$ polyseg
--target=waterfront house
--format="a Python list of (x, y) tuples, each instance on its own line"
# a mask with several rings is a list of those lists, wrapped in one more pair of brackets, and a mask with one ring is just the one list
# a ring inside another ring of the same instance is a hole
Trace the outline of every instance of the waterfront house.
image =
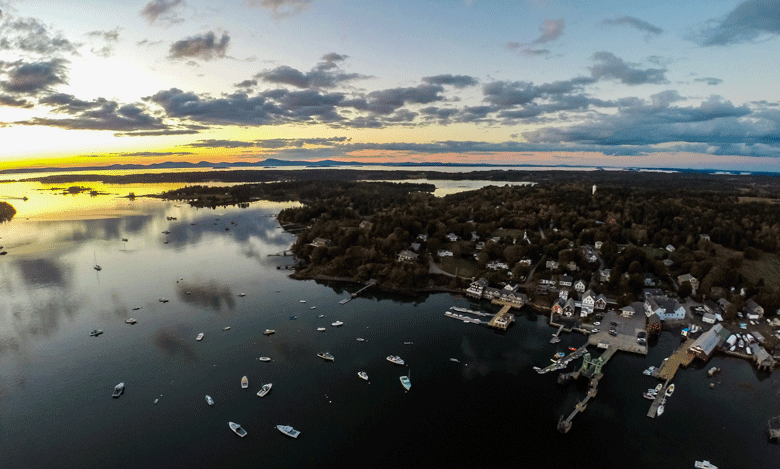
[(550, 274), (545, 274), (541, 276), (539, 283), (542, 285), (555, 285), (556, 282), (554, 277)]
[(570, 317), (574, 315), (575, 309), (575, 303), (573, 298), (569, 298), (565, 303), (563, 307), (562, 312), (563, 316)]
[(450, 242), (454, 242), (458, 240), (459, 238), (456, 234), (452, 233), (450, 233), (446, 235), (446, 237)]
[(718, 305), (713, 301), (708, 298), (704, 300), (702, 304), (705, 311), (713, 314), (721, 312)]
[(414, 252), (407, 250), (402, 250), (398, 255), (398, 261), (404, 262), (405, 261), (416, 261), (418, 257), (418, 254)]
[(677, 277), (678, 285), (682, 285), (683, 282), (689, 282), (692, 288), (692, 293), (695, 294), (699, 285), (698, 280), (690, 274), (685, 274)]
[(559, 314), (559, 315), (563, 313), (563, 305), (564, 307), (566, 301), (562, 298), (558, 298), (553, 304), (551, 310), (552, 314)]
[(466, 291), (466, 295), (477, 299), (481, 299), (483, 294), (484, 289), (488, 286), (488, 282), (485, 278), (480, 278), (470, 284)]
[(516, 308), (520, 308), (527, 303), (527, 297), (525, 294), (510, 290), (505, 289), (500, 290), (498, 299), (500, 304), (508, 304)]
[(679, 320), (684, 319), (686, 314), (685, 309), (677, 300), (671, 299), (665, 299), (661, 300), (656, 300), (658, 305), (662, 311), (658, 316), (663, 320)]
[(574, 283), (574, 288), (577, 292), (582, 293), (586, 290), (586, 285), (584, 280), (581, 279)]
[(693, 354), (698, 358), (707, 361), (717, 347), (724, 343), (730, 334), (728, 330), (723, 328), (721, 324), (716, 324), (709, 330), (704, 333), (698, 338), (694, 342), (689, 348), (689, 353)]
[(581, 300), (583, 307), (587, 307), (591, 309), (593, 309), (593, 308), (595, 304), (596, 295), (595, 294), (592, 290), (588, 289), (583, 295)]
[(769, 353), (762, 347), (757, 344), (751, 344), (750, 347), (752, 352), (752, 356), (759, 369), (764, 368), (770, 370), (774, 367), (775, 361)]
[(567, 287), (571, 287), (573, 282), (573, 278), (568, 275), (564, 275), (560, 277), (559, 281), (559, 285)]
[(603, 294), (599, 294), (595, 299), (594, 304), (595, 309), (603, 310), (606, 308), (606, 304), (607, 304), (606, 298)]
[(646, 316), (650, 316), (654, 314), (660, 318), (661, 312), (661, 308), (656, 301), (656, 297), (652, 296), (647, 296), (646, 294), (644, 305), (644, 309)]
[(764, 316), (764, 308), (759, 305), (751, 298), (744, 302), (743, 312), (747, 315), (748, 319), (752, 320), (756, 320)]

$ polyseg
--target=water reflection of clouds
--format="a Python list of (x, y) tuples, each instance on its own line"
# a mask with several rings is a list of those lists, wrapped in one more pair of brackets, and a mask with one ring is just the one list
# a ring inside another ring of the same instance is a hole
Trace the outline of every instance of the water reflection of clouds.
[(228, 286), (218, 284), (214, 281), (204, 284), (177, 283), (176, 289), (178, 298), (183, 302), (213, 309), (218, 312), (222, 310), (223, 304), (229, 310), (234, 310), (236, 305), (235, 296)]
[(171, 356), (180, 356), (189, 361), (197, 361), (197, 356), (191, 343), (193, 339), (185, 340), (184, 336), (189, 333), (189, 329), (184, 326), (172, 326), (158, 329), (153, 336), (153, 341), (154, 345), (167, 354)]
[(16, 268), (25, 284), (35, 286), (54, 286), (62, 288), (67, 288), (70, 284), (70, 278), (72, 274), (72, 269), (68, 268), (59, 261), (51, 259), (16, 259), (14, 262)]

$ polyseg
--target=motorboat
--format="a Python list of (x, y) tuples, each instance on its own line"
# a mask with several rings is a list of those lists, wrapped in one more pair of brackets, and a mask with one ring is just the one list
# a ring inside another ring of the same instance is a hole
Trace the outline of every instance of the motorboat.
[(104, 331), (95, 329), (96, 330), (92, 330), (89, 334), (91, 337), (95, 337), (98, 336), (103, 333), (103, 332)]
[(248, 380), (247, 376), (243, 376), (241, 379), (241, 387), (244, 389), (248, 388)]
[(271, 360), (271, 358), (262, 356), (264, 357), (259, 357), (258, 360), (261, 361), (266, 362), (270, 362)]
[(275, 330), (267, 329), (264, 331), (264, 335), (270, 335), (275, 333)]
[(408, 342), (404, 342), (404, 345), (412, 345), (413, 343), (414, 342), (406, 341)]
[(673, 393), (675, 389), (675, 385), (671, 383), (665, 392), (665, 396), (668, 397), (670, 397)]
[(296, 320), (297, 318), (297, 316), (290, 316), (290, 320)]
[(334, 361), (334, 356), (331, 354), (327, 352), (321, 352), (317, 354), (317, 356), (324, 359), (325, 360), (330, 361)]
[(126, 324), (130, 324), (132, 325), (137, 323), (137, 320), (133, 318), (130, 318), (126, 320), (125, 321)]
[(694, 467), (698, 469), (719, 469), (714, 465), (707, 460), (701, 461), (696, 460), (694, 464)]
[(402, 385), (408, 392), (409, 388), (410, 390), (411, 384), (410, 380), (408, 376), (401, 376), (400, 379)]
[(246, 294), (242, 292), (237, 295), (240, 297), (245, 297), (246, 295)]
[(170, 301), (166, 298), (161, 298), (157, 300), (162, 303), (166, 303)]
[(229, 326), (225, 326), (227, 327), (223, 327), (223, 331), (226, 331), (231, 329), (231, 327)]
[(332, 325), (333, 327), (337, 327), (343, 325), (344, 323), (340, 321), (335, 321), (337, 322), (333, 322)]
[(247, 432), (238, 424), (233, 422), (229, 422), (229, 426), (231, 430), (239, 436), (243, 438), (247, 435)]
[(205, 398), (206, 401), (209, 406), (213, 406), (214, 404), (214, 402), (212, 398), (208, 395), (206, 395)]
[(366, 340), (363, 338), (359, 337), (355, 339), (360, 342), (364, 342)]
[(96, 264), (93, 268), (97, 271), (101, 271), (102, 269), (102, 267), (101, 266)]
[(458, 359), (454, 358), (450, 358), (450, 361), (458, 363), (460, 363), (460, 361)]
[(317, 318), (323, 318), (326, 316), (322, 314), (317, 316), (319, 317)]
[(267, 383), (269, 384), (264, 384), (257, 394), (260, 397), (264, 397), (270, 391), (272, 387), (272, 383)]
[(719, 368), (712, 366), (708, 371), (708, 376), (711, 377), (716, 373), (722, 370)]
[(126, 385), (122, 382), (115, 386), (115, 388), (113, 392), (112, 397), (117, 398), (123, 393), (125, 386)]
[(654, 366), (650, 366), (649, 368), (643, 371), (643, 374), (648, 376), (652, 375), (652, 374), (655, 369), (655, 367)]
[(750, 347), (745, 347), (745, 351), (747, 355), (752, 355), (752, 351)]
[(657, 394), (653, 388), (649, 389), (644, 394), (643, 392), (643, 397), (649, 400), (655, 400)]
[(306, 303), (306, 300), (299, 300), (300, 303)]
[(655, 388), (655, 392), (657, 393), (661, 391), (664, 385), (659, 383)]
[(317, 331), (324, 331), (327, 329), (324, 327), (319, 327), (318, 326)]
[(311, 305), (310, 310), (312, 310), (316, 309), (316, 306), (312, 306)]
[(204, 335), (204, 334), (202, 331), (201, 334), (200, 332), (196, 338), (197, 341), (201, 341), (203, 339)]
[(403, 365), (406, 363), (401, 358), (397, 356), (389, 355), (386, 359), (391, 362), (398, 365)]
[(662, 404), (658, 406), (657, 411), (657, 415), (659, 416), (663, 414), (664, 410), (664, 405)]
[(358, 376), (363, 379), (367, 381), (368, 380), (368, 376), (365, 372), (361, 371), (359, 373), (358, 371)]
[(297, 438), (300, 434), (301, 432), (297, 430), (290, 426), (282, 425), (277, 425), (276, 428), (282, 433), (293, 438)]

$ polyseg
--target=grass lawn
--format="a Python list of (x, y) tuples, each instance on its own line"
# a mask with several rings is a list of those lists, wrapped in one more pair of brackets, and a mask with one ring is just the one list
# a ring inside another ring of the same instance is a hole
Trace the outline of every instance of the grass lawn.
[(457, 276), (470, 278), (474, 275), (474, 271), (476, 267), (476, 262), (469, 260), (460, 258), (446, 257), (439, 260), (437, 264), (441, 269), (449, 273), (459, 275)]
[(644, 250), (647, 257), (651, 259), (662, 259), (664, 254), (664, 253), (668, 252), (665, 249), (652, 247), (643, 247), (642, 249)]
[[(762, 277), (766, 285), (777, 285), (780, 281), (780, 256), (769, 253), (762, 253), (761, 257), (757, 260), (751, 260), (745, 259), (739, 271), (747, 280), (753, 284), (757, 283)], [(717, 252), (719, 257), (732, 257), (740, 254), (739, 252), (726, 248), (722, 246), (716, 245)]]

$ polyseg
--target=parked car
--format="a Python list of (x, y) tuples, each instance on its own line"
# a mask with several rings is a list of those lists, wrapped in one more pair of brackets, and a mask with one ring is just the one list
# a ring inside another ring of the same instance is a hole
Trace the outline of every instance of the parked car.
[(597, 321), (592, 324), (595, 326), (599, 326), (601, 323), (598, 321)]

